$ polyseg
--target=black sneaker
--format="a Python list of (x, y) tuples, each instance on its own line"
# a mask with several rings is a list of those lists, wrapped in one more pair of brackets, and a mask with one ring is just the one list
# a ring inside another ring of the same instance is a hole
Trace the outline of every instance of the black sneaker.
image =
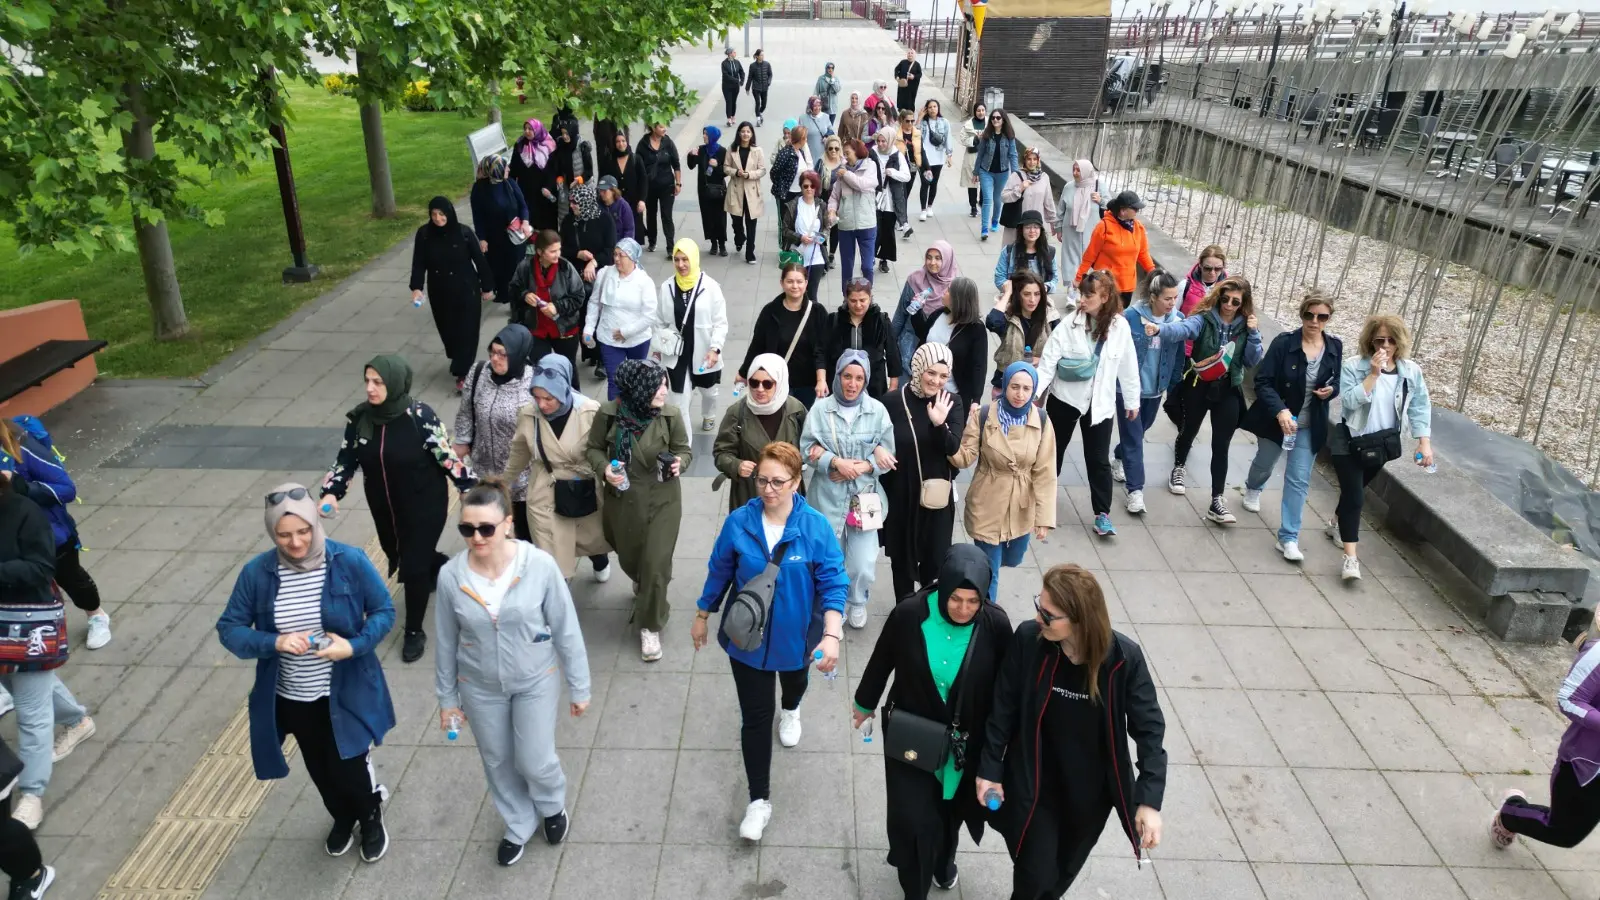
[(507, 839), (503, 839), (499, 845), (497, 853), (497, 861), (500, 866), (510, 867), (520, 861), (524, 853), (524, 845), (515, 843)]
[(1206, 513), (1206, 519), (1219, 524), (1236, 524), (1236, 517), (1229, 510), (1220, 496), (1214, 496)]
[(979, 214), (979, 211), (977, 207), (970, 207), (969, 217), (973, 218), (977, 218)]
[(1186, 493), (1185, 479), (1186, 475), (1185, 466), (1181, 464), (1174, 466), (1169, 477), (1168, 487), (1170, 492), (1177, 495), (1182, 495)]
[(364, 863), (376, 863), (386, 854), (389, 844), (381, 807), (374, 811), (360, 823), (361, 836), (360, 856)]
[(889, 266), (887, 260), (879, 260), (878, 269), (879, 273), (887, 273), (889, 270)]
[(27, 878), (11, 880), (9, 894), (9, 900), (37, 900), (42, 897), (54, 881), (55, 871), (53, 867), (44, 864), (35, 875)]
[(558, 845), (563, 842), (567, 834), (569, 826), (569, 818), (565, 808), (561, 813), (544, 819), (543, 832), (547, 842), (551, 845)]
[(941, 890), (951, 890), (956, 886), (959, 880), (959, 874), (956, 865), (952, 862), (949, 866), (948, 871), (944, 873), (936, 873), (933, 879), (934, 885)]
[(331, 857), (340, 857), (350, 850), (354, 842), (354, 836), (355, 822), (344, 823), (335, 822), (325, 841), (325, 850)]
[(421, 631), (407, 632), (403, 637), (402, 662), (411, 663), (420, 659), (424, 654), (427, 639), (425, 633)]

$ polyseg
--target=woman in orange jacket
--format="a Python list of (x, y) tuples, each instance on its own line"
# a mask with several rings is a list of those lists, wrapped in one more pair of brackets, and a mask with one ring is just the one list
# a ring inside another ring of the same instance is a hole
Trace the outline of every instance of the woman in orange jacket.
[(1147, 233), (1137, 216), (1144, 203), (1135, 192), (1128, 190), (1120, 193), (1108, 203), (1102, 220), (1093, 230), (1074, 279), (1080, 282), (1089, 271), (1103, 269), (1111, 272), (1121, 293), (1124, 309), (1128, 306), (1138, 282), (1138, 270), (1153, 271), (1155, 264), (1150, 254)]

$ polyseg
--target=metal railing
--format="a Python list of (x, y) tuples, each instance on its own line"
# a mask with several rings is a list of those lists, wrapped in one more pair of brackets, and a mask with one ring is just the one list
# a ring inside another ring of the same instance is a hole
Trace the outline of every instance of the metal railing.
[(953, 17), (945, 19), (903, 20), (896, 25), (896, 40), (904, 46), (922, 53), (938, 50), (953, 51), (958, 47), (964, 25), (962, 21)]
[(851, 8), (854, 13), (861, 18), (876, 22), (881, 27), (891, 27), (890, 22), (896, 22), (909, 17), (909, 11), (903, 3), (887, 3), (880, 0), (852, 0)]

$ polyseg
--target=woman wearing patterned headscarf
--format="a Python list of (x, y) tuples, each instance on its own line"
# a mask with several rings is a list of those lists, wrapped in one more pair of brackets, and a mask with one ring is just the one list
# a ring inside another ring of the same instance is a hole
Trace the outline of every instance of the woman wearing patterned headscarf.
[(947, 241), (937, 240), (925, 252), (924, 265), (907, 277), (891, 322), (893, 333), (898, 343), (901, 360), (909, 360), (921, 341), (919, 335), (926, 335), (932, 322), (944, 309), (951, 284), (962, 273), (955, 259), (952, 246)]
[(617, 395), (615, 372), (624, 359), (644, 359), (648, 353), (656, 321), (656, 286), (640, 264), (643, 253), (641, 246), (630, 237), (618, 242), (613, 252), (613, 265), (602, 269), (589, 300), (583, 339), (587, 347), (598, 347), (608, 383), (608, 399), (615, 399)]
[[(635, 583), (632, 623), (640, 629), (640, 655), (648, 663), (662, 658), (661, 633), (669, 617), (667, 593), (683, 509), (681, 476), (691, 462), (691, 446), (680, 409), (668, 403), (667, 373), (656, 361), (624, 360), (617, 370), (618, 398), (602, 405), (587, 436), (586, 457), (591, 469), (604, 477), (602, 524), (606, 542), (615, 549), (624, 573)], [(623, 473), (612, 472), (611, 463), (619, 463)]]
[(601, 403), (574, 390), (572, 365), (565, 357), (551, 353), (530, 364), (532, 403), (521, 408), (505, 474), (508, 479), (527, 477), (527, 504), (514, 504), (513, 514), (518, 516), (517, 505), (522, 507), (531, 542), (554, 557), (566, 579), (574, 577), (578, 556), (588, 556), (597, 582), (610, 580), (609, 549), (602, 529), (598, 475), (586, 458), (587, 438)]
[[(532, 372), (527, 364), (534, 340), (527, 328), (518, 324), (509, 324), (498, 332), (487, 348), (488, 358), (475, 365), (467, 379), (467, 387), (455, 417), (453, 450), (458, 458), (470, 457), (473, 468), (479, 472), (505, 471), (521, 410), (531, 403)], [(508, 476), (508, 488), (514, 504), (514, 530), (519, 540), (531, 540), (526, 513), (527, 479), (524, 475)]]
[(560, 228), (563, 255), (577, 267), (586, 283), (593, 284), (601, 268), (612, 264), (617, 240), (614, 221), (601, 210), (594, 185), (580, 184), (573, 185), (569, 192), (569, 206), (572, 214), (565, 219)]
[(391, 577), (397, 573), (405, 593), (404, 663), (419, 660), (427, 645), (423, 629), (427, 603), (440, 567), (449, 559), (435, 549), (445, 526), (448, 508), (447, 481), (464, 491), (477, 480), (468, 465), (456, 456), (446, 430), (431, 407), (411, 397), (412, 370), (402, 356), (391, 354), (374, 357), (364, 368), (365, 400), (347, 414), (348, 423), (335, 462), (322, 481), (321, 496), (324, 509), (335, 516), (356, 472), (360, 470), (366, 498)]
[[(846, 622), (855, 629), (866, 627), (867, 606), (880, 552), (877, 530), (882, 523), (883, 501), (879, 478), (894, 466), (895, 442), (886, 406), (868, 394), (871, 363), (866, 351), (845, 348), (838, 359), (833, 391), (810, 410), (798, 446), (810, 471), (806, 494), (808, 503), (826, 518), (839, 537), (850, 587), (846, 605)], [(877, 506), (876, 515), (866, 506)], [(857, 499), (870, 494), (871, 500)]]
[(517, 182), (529, 207), (529, 220), (535, 230), (556, 229), (558, 222), (558, 166), (555, 157), (556, 143), (540, 120), (531, 118), (525, 121), (523, 133), (512, 149), (509, 171), (510, 178)]
[(491, 299), (495, 286), (494, 275), (473, 231), (458, 222), (453, 204), (444, 196), (436, 196), (429, 203), (429, 221), (417, 229), (414, 242), (410, 284), (413, 301), (421, 300), (426, 286), (435, 323), (459, 391), (475, 355), (479, 339), (481, 317), (480, 300)]
[(290, 772), (281, 746), (285, 736), (292, 735), (312, 781), (334, 822), (324, 846), (330, 856), (341, 856), (352, 847), (359, 824), (362, 860), (376, 863), (389, 847), (381, 806), (388, 789), (376, 784), (370, 751), (397, 722), (377, 650), (394, 623), (395, 611), (383, 578), (362, 550), (325, 538), (315, 502), (305, 486), (287, 482), (266, 493), (265, 529), (277, 547), (256, 556), (243, 566), (216, 627), (221, 644), (240, 659), (256, 659), (255, 684), (248, 701), (252, 763), (258, 780), (286, 778)]
[(732, 403), (724, 414), (713, 446), (714, 462), (720, 474), (714, 483), (714, 490), (725, 479), (729, 480), (729, 510), (737, 509), (758, 495), (754, 479), (755, 471), (763, 449), (772, 441), (799, 444), (807, 412), (804, 404), (789, 395), (789, 370), (782, 357), (773, 353), (762, 353), (752, 359), (747, 379), (748, 392)]
[(808, 98), (806, 110), (797, 123), (806, 129), (805, 134), (810, 158), (813, 162), (822, 158), (824, 150), (824, 138), (834, 132), (831, 119), (823, 109), (821, 97), (813, 95)]
[(998, 598), (999, 568), (1020, 566), (1026, 554), (1030, 537), (1042, 540), (1055, 527), (1057, 482), (1054, 431), (1033, 402), (1040, 376), (1027, 361), (1016, 361), (1005, 369), (1002, 378), (1003, 389), (999, 399), (981, 412), (977, 402), (971, 403), (959, 453), (950, 458), (961, 469), (977, 463), (964, 509), (964, 527), (968, 536), (988, 556), (992, 570), (989, 597)]
[(515, 241), (509, 230), (515, 225), (518, 232), (525, 235), (530, 234), (528, 205), (520, 186), (514, 181), (508, 180), (508, 163), (504, 157), (492, 155), (480, 160), (477, 167), (477, 180), (470, 191), (470, 208), (474, 219), (473, 228), (478, 238), (480, 247), (494, 273), (496, 294), (503, 298), (509, 296), (509, 284), (518, 264), (526, 254), (526, 237)]
[(945, 388), (953, 366), (952, 352), (945, 344), (926, 343), (911, 356), (909, 377), (903, 386), (884, 400), (893, 427), (898, 463), (881, 478), (889, 507), (879, 539), (891, 560), (895, 597), (903, 598), (937, 578), (939, 566), (951, 544), (955, 513), (955, 499), (950, 482), (958, 473), (950, 458), (959, 451), (967, 412)]

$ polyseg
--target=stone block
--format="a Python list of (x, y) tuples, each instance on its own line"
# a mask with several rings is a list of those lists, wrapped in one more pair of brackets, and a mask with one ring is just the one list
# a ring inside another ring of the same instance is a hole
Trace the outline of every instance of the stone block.
[(1514, 591), (1491, 599), (1487, 620), (1490, 631), (1504, 641), (1516, 643), (1546, 643), (1561, 639), (1573, 607), (1565, 595), (1530, 591)]

